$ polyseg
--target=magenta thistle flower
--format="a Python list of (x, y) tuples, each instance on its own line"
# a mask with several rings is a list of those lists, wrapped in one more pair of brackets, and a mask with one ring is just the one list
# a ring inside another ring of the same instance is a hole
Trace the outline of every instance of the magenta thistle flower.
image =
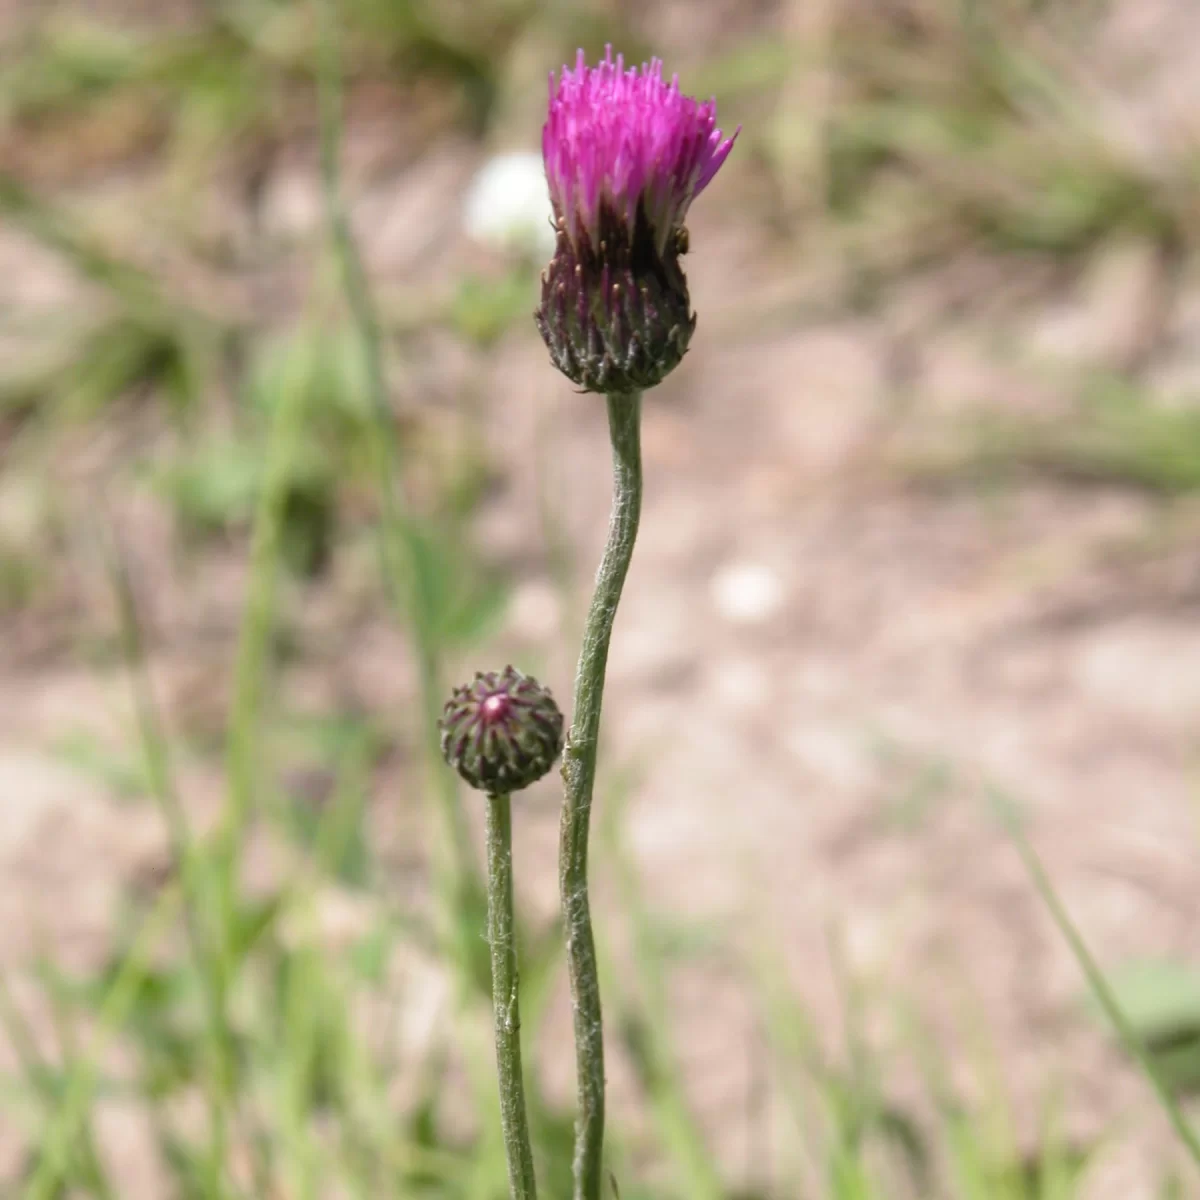
[(604, 61), (594, 68), (587, 67), (580, 49), (573, 72), (564, 66), (557, 88), (551, 75), (549, 115), (543, 130), (543, 157), (554, 210), (577, 248), (583, 235), (593, 247), (599, 244), (602, 205), (620, 218), (628, 237), (632, 238), (640, 206), (661, 256), (683, 223), (689, 206), (714, 177), (732, 149), (734, 138), (723, 139), (717, 125), (715, 100), (703, 104), (681, 93), (676, 76), (668, 83), (663, 79), (661, 60), (625, 70), (622, 55), (613, 62), (611, 45)]
[(614, 62), (610, 46), (604, 60), (592, 69), (579, 51), (574, 70), (564, 67), (557, 83), (551, 75), (549, 113), (543, 132), (543, 155), (558, 237), (555, 255), (542, 280), (542, 302), (535, 316), (556, 366), (586, 391), (609, 392), (635, 391), (657, 384), (684, 357), (695, 323), (679, 257), (688, 248), (684, 222), (691, 203), (715, 176), (732, 148), (734, 137), (724, 139), (716, 124), (716, 101), (701, 102), (680, 93), (677, 77), (665, 82), (660, 60), (626, 70), (621, 55)]

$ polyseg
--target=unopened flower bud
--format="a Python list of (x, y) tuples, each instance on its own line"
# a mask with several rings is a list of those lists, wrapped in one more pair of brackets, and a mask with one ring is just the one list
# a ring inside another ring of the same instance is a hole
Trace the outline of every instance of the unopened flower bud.
[(563, 745), (563, 716), (549, 691), (532, 678), (509, 666), (501, 672), (477, 673), (473, 681), (455, 689), (444, 710), (439, 724), (443, 757), (472, 787), (491, 793), (510, 793), (525, 788), (546, 774), (557, 760)]

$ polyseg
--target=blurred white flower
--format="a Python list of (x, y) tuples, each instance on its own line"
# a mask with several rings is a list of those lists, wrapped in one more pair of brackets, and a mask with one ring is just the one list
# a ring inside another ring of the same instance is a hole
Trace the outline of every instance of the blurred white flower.
[(782, 609), (785, 599), (783, 583), (770, 568), (756, 563), (740, 562), (724, 566), (711, 580), (711, 596), (715, 607), (720, 614), (732, 623), (749, 625), (767, 622)]
[(552, 211), (541, 155), (534, 152), (513, 152), (495, 156), (486, 163), (471, 182), (464, 204), (464, 225), (469, 237), (496, 249), (536, 251), (548, 256), (554, 252), (555, 238), (551, 223)]

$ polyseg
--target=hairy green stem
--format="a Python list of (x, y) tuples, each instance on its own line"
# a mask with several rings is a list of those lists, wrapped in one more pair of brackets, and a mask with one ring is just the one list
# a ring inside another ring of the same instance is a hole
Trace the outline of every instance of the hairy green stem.
[(576, 1052), (578, 1099), (574, 1161), (574, 1200), (599, 1200), (601, 1187), (605, 1091), (603, 1032), (596, 952), (591, 925), (587, 875), (589, 827), (607, 659), (615, 616), (634, 548), (640, 514), (642, 490), (640, 442), (641, 394), (609, 394), (607, 402), (613, 457), (613, 502), (609, 533), (585, 627), (576, 677), (574, 712), (563, 760), (564, 799), (560, 831), (560, 889), (565, 923), (568, 971), (572, 1000)]
[(487, 834), (488, 896), (488, 937), (490, 946), (495, 1039), (501, 1110), (501, 1125), (508, 1166), (511, 1200), (536, 1200), (536, 1185), (525, 1101), (520, 1042), (519, 991), (513, 893), (511, 796), (501, 793), (488, 797)]
[(1042, 900), (1076, 960), (1094, 996), (1129, 1054), (1145, 1075), (1176, 1134), (1196, 1168), (1200, 1169), (1200, 1139), (1147, 1047), (1144, 1038), (1119, 1002), (1110, 984), (1066, 909), (1008, 799), (1001, 795), (993, 795), (993, 802)]

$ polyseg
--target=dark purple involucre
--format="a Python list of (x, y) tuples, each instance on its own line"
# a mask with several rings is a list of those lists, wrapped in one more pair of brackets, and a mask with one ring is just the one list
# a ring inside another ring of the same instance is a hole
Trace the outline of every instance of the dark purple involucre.
[(554, 259), (543, 276), (541, 304), (535, 317), (556, 366), (585, 390), (610, 393), (640, 390), (658, 383), (684, 356), (695, 322), (679, 257), (688, 248), (684, 222), (691, 203), (715, 176), (732, 148), (734, 137), (724, 139), (716, 124), (716, 101), (701, 102), (680, 93), (677, 77), (666, 83), (659, 60), (627, 69), (608, 47), (605, 60), (589, 68), (580, 50), (574, 70), (564, 67), (557, 82), (551, 75), (549, 111), (543, 134), (543, 156), (558, 238)]
[(538, 681), (509, 666), (501, 672), (477, 673), (473, 681), (455, 689), (445, 707), (439, 724), (443, 757), (472, 787), (492, 793), (510, 793), (525, 788), (549, 772), (562, 750), (564, 718), (548, 689), (541, 686)]

